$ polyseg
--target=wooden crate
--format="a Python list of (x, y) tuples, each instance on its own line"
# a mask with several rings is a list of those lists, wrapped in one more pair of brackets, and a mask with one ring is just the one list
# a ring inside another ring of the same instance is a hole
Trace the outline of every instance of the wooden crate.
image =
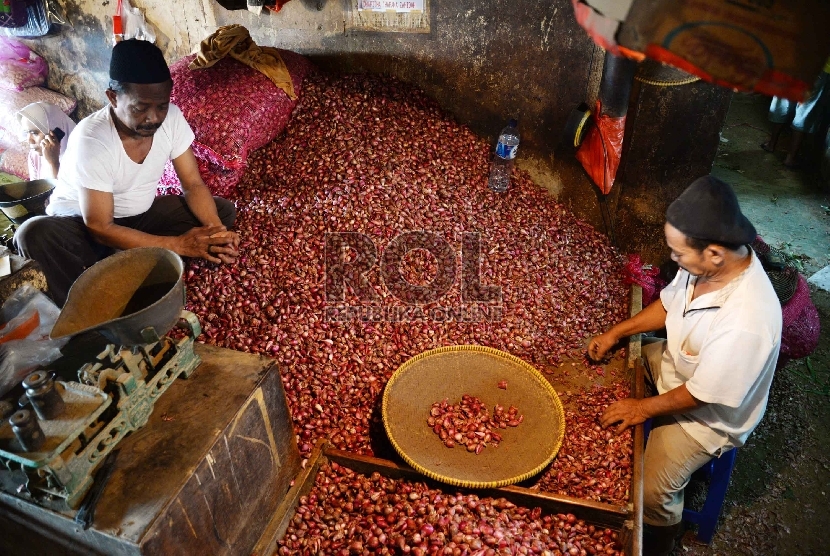
[[(634, 453), (630, 502), (624, 506), (620, 506), (542, 492), (518, 486), (473, 491), (483, 497), (504, 498), (519, 506), (531, 508), (540, 507), (544, 513), (571, 513), (592, 524), (613, 529), (620, 533), (625, 554), (629, 556), (642, 556), (642, 516), (644, 431), (641, 424), (634, 429)], [(280, 505), (253, 551), (256, 556), (272, 556), (277, 549), (277, 544), (286, 532), (301, 497), (310, 491), (321, 466), (328, 462), (335, 462), (367, 476), (375, 472), (390, 478), (426, 482), (432, 487), (450, 491), (472, 492), (431, 481), (407, 465), (384, 459), (362, 456), (335, 449), (325, 441), (320, 441), (315, 447), (305, 467)], [(641, 338), (637, 335), (630, 338), (625, 367), (635, 397), (642, 398), (644, 394), (643, 369), (640, 358)], [(642, 296), (640, 287), (633, 286), (631, 295), (630, 314), (635, 316), (642, 308)]]
[(196, 351), (203, 361), (190, 378), (177, 380), (157, 402), (146, 426), (121, 441), (115, 467), (96, 510), (93, 524), (86, 532), (72, 521), (73, 514), (56, 513), (0, 492), (0, 554), (95, 554), (118, 555), (160, 554), (249, 555), (294, 479), (303, 470), (280, 376), (275, 362), (269, 358), (197, 344)]
[(471, 491), (435, 482), (427, 478), (408, 466), (387, 460), (357, 455), (335, 449), (325, 441), (321, 441), (315, 448), (304, 470), (282, 502), (252, 553), (257, 556), (272, 556), (277, 549), (278, 542), (285, 534), (301, 497), (307, 495), (312, 488), (321, 466), (329, 462), (334, 462), (367, 476), (377, 472), (386, 477), (427, 483), (431, 488), (438, 488), (448, 492), (473, 492), (482, 497), (504, 498), (517, 505), (529, 508), (540, 507), (544, 513), (571, 513), (591, 524), (612, 529), (620, 533), (626, 554), (639, 556), (641, 552), (639, 539), (641, 532), (635, 532), (635, 524), (629, 509), (560, 495), (549, 494), (516, 486)]

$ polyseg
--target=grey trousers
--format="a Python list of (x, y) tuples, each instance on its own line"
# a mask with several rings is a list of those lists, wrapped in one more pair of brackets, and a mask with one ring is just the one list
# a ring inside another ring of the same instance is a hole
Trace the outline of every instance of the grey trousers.
[[(653, 418), (652, 427), (646, 446), (644, 458), (644, 474), (643, 519), (645, 523), (655, 526), (669, 526), (681, 522), (684, 503), (684, 490), (694, 472), (709, 461), (713, 456), (688, 434), (672, 416)], [(666, 340), (645, 343), (645, 338), (641, 353), (647, 370), (646, 383), (650, 379), (656, 384)]]
[[(96, 242), (87, 230), (82, 217), (38, 216), (25, 221), (16, 232), (14, 238), (15, 247), (22, 256), (37, 261), (45, 275), (51, 297), (60, 308), (65, 303), (70, 287), (86, 269), (113, 253), (113, 249)], [(171, 195), (157, 197), (148, 211), (139, 215), (113, 220), (116, 224), (158, 236), (178, 236), (202, 224), (188, 208), (182, 196)], [(233, 225), (236, 215), (234, 203), (214, 196), (219, 217), (224, 225), (229, 228)]]

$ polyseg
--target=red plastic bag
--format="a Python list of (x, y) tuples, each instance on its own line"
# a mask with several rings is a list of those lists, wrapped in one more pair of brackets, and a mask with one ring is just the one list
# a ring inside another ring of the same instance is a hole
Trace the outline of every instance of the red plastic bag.
[(32, 51), (23, 43), (17, 40), (0, 36), (0, 88), (18, 91), (30, 87), (44, 84), (48, 73), (48, 65), (42, 57)]
[(113, 37), (115, 42), (118, 42), (124, 38), (123, 21), (122, 22), (123, 14), (122, 15), (123, 9), (122, 0), (118, 0), (116, 6), (115, 13), (112, 18), (113, 26)]
[(578, 150), (576, 156), (589, 176), (606, 196), (611, 191), (620, 162), (626, 118), (624, 116), (618, 118), (601, 115), (601, 103), (597, 101), (594, 117), (595, 126), (589, 130), (587, 136)]
[(644, 264), (639, 255), (631, 253), (628, 257), (628, 261), (624, 269), (624, 275), (623, 280), (626, 285), (638, 284), (642, 289), (642, 306), (645, 308), (658, 298), (660, 293), (666, 284), (659, 276), (660, 271), (659, 268)]

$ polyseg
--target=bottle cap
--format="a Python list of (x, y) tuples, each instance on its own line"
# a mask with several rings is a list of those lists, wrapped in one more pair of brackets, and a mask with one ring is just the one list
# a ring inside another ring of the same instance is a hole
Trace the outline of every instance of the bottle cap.
[(509, 121), (509, 127), (513, 127), (513, 128), (517, 127), (518, 123), (516, 119), (512, 118)]

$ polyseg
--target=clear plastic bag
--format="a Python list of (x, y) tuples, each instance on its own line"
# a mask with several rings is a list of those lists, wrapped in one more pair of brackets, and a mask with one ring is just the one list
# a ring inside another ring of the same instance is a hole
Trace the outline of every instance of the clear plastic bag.
[(128, 0), (122, 0), (122, 18), (124, 34), (124, 39), (131, 39), (133, 38), (150, 42), (155, 42), (156, 35), (150, 24), (146, 20), (142, 10), (131, 6)]
[(41, 85), (45, 83), (48, 72), (48, 65), (42, 57), (30, 50), (28, 46), (17, 40), (0, 36), (0, 88), (19, 91), (29, 87)]
[(61, 356), (61, 349), (68, 339), (53, 340), (48, 337), (61, 311), (45, 294), (27, 284), (17, 289), (0, 308), (0, 355), (0, 396), (4, 395), (27, 376), (33, 370), (40, 366), (47, 365)]
[(143, 40), (154, 43), (156, 39), (156, 35), (153, 28), (146, 19), (142, 10), (132, 6), (128, 0), (118, 0), (115, 13), (113, 17), (113, 38), (114, 44), (122, 40), (131, 39)]

